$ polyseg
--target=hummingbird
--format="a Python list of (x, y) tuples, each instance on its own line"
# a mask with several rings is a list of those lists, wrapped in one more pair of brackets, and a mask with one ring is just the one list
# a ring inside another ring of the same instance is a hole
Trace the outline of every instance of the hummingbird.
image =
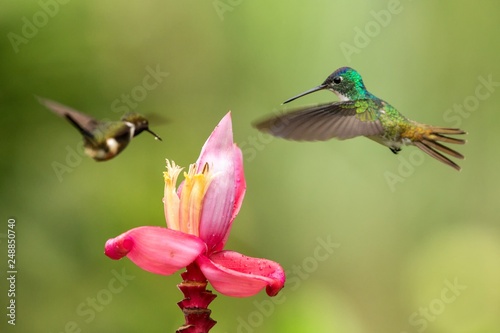
[(126, 148), (133, 137), (137, 136), (144, 131), (151, 133), (156, 139), (161, 141), (161, 138), (149, 129), (148, 120), (142, 115), (138, 113), (132, 112), (124, 114), (119, 121), (98, 121), (92, 117), (77, 111), (69, 107), (48, 99), (37, 97), (40, 103), (58, 115), (67, 119), (80, 133), (83, 137), (84, 141), (85, 154), (97, 161), (105, 161), (113, 158)]
[(462, 154), (444, 145), (440, 142), (452, 144), (465, 144), (465, 140), (449, 137), (449, 135), (459, 135), (467, 133), (461, 129), (433, 126), (424, 124), (408, 119), (395, 108), (385, 101), (372, 94), (366, 89), (361, 76), (357, 71), (349, 67), (341, 67), (328, 76), (322, 84), (304, 92), (283, 102), (285, 104), (304, 96), (320, 90), (328, 90), (336, 94), (340, 101), (295, 109), (290, 112), (267, 118), (254, 124), (256, 128), (263, 132), (286, 139), (300, 141), (323, 141), (333, 138), (342, 140), (360, 136), (366, 137), (389, 148), (394, 154), (398, 153), (403, 145), (413, 145), (439, 161), (459, 171), (461, 167), (443, 154), (459, 159), (465, 159)]

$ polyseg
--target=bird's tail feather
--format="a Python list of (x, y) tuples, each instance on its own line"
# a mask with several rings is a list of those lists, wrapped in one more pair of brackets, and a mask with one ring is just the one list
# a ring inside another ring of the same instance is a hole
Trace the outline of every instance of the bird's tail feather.
[(444, 155), (442, 153), (446, 154), (458, 159), (464, 159), (464, 156), (458, 152), (438, 142), (437, 141), (454, 144), (465, 144), (466, 141), (462, 139), (451, 138), (444, 135), (457, 135), (466, 134), (465, 131), (455, 128), (429, 127), (430, 131), (423, 135), (421, 139), (412, 143), (426, 153), (441, 162), (452, 167), (460, 172), (461, 167)]

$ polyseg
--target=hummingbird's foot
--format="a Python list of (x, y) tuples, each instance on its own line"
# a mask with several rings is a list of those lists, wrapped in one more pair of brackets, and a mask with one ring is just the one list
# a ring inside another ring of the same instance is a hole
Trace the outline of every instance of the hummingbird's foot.
[(397, 154), (401, 151), (401, 148), (395, 148), (391, 147), (388, 149), (390, 149), (392, 153)]

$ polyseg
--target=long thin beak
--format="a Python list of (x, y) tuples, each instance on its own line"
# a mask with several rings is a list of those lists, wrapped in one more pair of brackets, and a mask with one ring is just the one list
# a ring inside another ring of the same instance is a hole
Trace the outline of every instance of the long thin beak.
[(287, 100), (281, 104), (285, 104), (290, 102), (299, 98), (317, 91), (319, 91), (327, 88), (327, 85), (322, 84), (322, 85), (315, 87), (300, 94)]
[(154, 136), (156, 140), (162, 141), (162, 139), (156, 134), (148, 128), (148, 129), (145, 130), (150, 133)]

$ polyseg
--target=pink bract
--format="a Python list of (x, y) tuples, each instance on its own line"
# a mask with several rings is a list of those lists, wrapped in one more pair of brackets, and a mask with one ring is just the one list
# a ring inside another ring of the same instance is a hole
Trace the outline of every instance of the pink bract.
[(149, 226), (135, 228), (107, 241), (105, 247), (105, 255), (116, 260), (126, 256), (142, 269), (156, 274), (169, 275), (193, 263), (197, 264), (214, 289), (225, 295), (236, 297), (245, 297), (253, 295), (265, 288), (269, 296), (274, 296), (284, 287), (285, 273), (278, 263), (265, 259), (248, 257), (236, 252), (223, 250), (228, 238), (233, 221), (240, 210), (246, 188), (241, 149), (233, 141), (231, 115), (229, 112), (219, 123), (204, 145), (197, 161), (185, 174), (185, 179), (176, 189), (176, 180), (182, 169), (167, 160), (167, 170), (165, 176), (164, 210), (168, 228)]

